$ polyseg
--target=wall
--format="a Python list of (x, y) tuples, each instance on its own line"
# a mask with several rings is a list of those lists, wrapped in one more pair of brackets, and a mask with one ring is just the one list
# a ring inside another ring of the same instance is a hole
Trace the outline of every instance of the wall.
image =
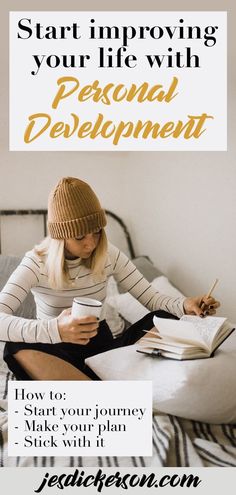
[[(216, 276), (220, 278), (220, 283), (215, 293), (222, 303), (221, 313), (236, 321), (236, 305), (235, 264), (236, 242), (235, 222), (236, 212), (235, 124), (234, 120), (236, 95), (235, 84), (235, 44), (230, 40), (234, 31), (235, 11), (234, 1), (178, 1), (178, 8), (175, 0), (165, 2), (166, 10), (229, 10), (229, 111), (228, 152), (164, 152), (160, 153), (90, 152), (53, 152), (8, 152), (8, 83), (7, 18), (8, 10), (19, 10), (19, 3), (15, 0), (1, 3), (2, 18), (1, 47), (5, 47), (1, 54), (1, 104), (0, 141), (1, 156), (0, 163), (1, 176), (0, 187), (0, 208), (46, 208), (47, 193), (60, 176), (75, 175), (89, 182), (96, 190), (104, 206), (121, 215), (130, 228), (138, 254), (148, 254), (161, 270), (166, 273), (177, 286), (187, 294), (197, 294), (206, 291)], [(40, 0), (40, 10), (63, 10), (65, 4), (60, 0), (56, 3), (51, 0)], [(139, 3), (129, 0), (119, 2), (119, 10), (138, 10)], [(146, 0), (145, 9), (152, 10), (163, 10), (163, 3), (155, 0)], [(72, 10), (83, 10), (84, 2), (68, 0), (65, 8)], [(21, 0), (20, 10), (32, 10), (32, 3), (28, 0)], [(112, 9), (109, 0), (100, 0), (99, 6), (101, 10)], [(98, 9), (98, 3), (94, 0), (86, 4), (87, 10)], [(139, 10), (144, 9), (141, 3)]]

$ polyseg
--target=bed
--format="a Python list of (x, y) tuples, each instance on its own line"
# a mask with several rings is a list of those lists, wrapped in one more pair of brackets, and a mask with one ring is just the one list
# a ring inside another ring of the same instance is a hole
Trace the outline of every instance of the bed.
[[(220, 423), (219, 416), (216, 421), (201, 421), (196, 412), (191, 419), (191, 413), (184, 415), (184, 409), (173, 409), (179, 414), (171, 413), (171, 406), (158, 411), (158, 405), (154, 408), (153, 419), (153, 457), (7, 457), (7, 404), (8, 382), (15, 379), (2, 359), (2, 354), (4, 343), (0, 341), (0, 467), (51, 467), (55, 466), (74, 467), (165, 467), (197, 467), (201, 466), (222, 467), (236, 467), (236, 425), (234, 421), (234, 402), (230, 403), (231, 413), (230, 420)], [(171, 283), (152, 263), (147, 256), (135, 256), (135, 251), (128, 230), (121, 219), (112, 213), (108, 212), (109, 221), (108, 230), (110, 239), (131, 257), (138, 268), (148, 280), (161, 290), (171, 295), (180, 293)], [(6, 240), (5, 234), (7, 230), (5, 221), (16, 222), (18, 229), (21, 218), (23, 222), (20, 231), (25, 227), (29, 229), (29, 220), (40, 225), (41, 231), (40, 236), (46, 234), (46, 210), (13, 211), (1, 212), (1, 245), (2, 253), (0, 257), (0, 287), (1, 289), (10, 274), (18, 264), (20, 253), (10, 247), (10, 239)], [(109, 284), (109, 292), (107, 300), (107, 316), (115, 337), (126, 329), (129, 324), (143, 315), (144, 308), (136, 307), (134, 301), (130, 300), (126, 294), (121, 294), (113, 279)], [(34, 317), (35, 311), (33, 296), (29, 295), (17, 314), (30, 318)], [(117, 376), (109, 375), (109, 364), (110, 354), (105, 361), (107, 365), (103, 379), (117, 379)], [(181, 401), (188, 405), (192, 400), (188, 389)], [(236, 345), (235, 340), (226, 345), (225, 353)], [(147, 357), (148, 361), (142, 363), (144, 369), (149, 368), (151, 358)], [(132, 379), (139, 379), (138, 372), (135, 376), (135, 366), (132, 366)], [(21, 246), (22, 251), (31, 246)], [(219, 354), (220, 358), (224, 359), (224, 355)], [(40, 241), (36, 237), (33, 242)], [(232, 359), (232, 367), (236, 360)], [(231, 390), (226, 392), (231, 395)]]

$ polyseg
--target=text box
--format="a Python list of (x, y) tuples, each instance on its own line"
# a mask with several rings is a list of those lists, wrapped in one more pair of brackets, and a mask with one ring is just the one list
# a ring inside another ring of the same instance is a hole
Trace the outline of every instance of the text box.
[(9, 385), (9, 443), (8, 456), (18, 456), (50, 455), (57, 456), (77, 455), (92, 456), (102, 455), (123, 456), (152, 456), (152, 381), (108, 381), (104, 382), (56, 381), (11, 381)]
[(161, 150), (165, 151), (174, 150), (227, 150), (227, 12), (204, 11), (144, 12), (10, 12), (10, 149), (27, 151), (48, 150)]

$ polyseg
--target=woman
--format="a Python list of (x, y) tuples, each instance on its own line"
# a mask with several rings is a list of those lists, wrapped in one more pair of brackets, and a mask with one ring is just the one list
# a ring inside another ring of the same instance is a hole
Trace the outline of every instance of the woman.
[[(77, 296), (95, 298), (102, 302), (106, 299), (107, 278), (112, 274), (126, 292), (127, 290), (152, 312), (164, 317), (180, 317), (183, 313), (199, 315), (203, 314), (202, 303), (206, 304), (204, 310), (213, 315), (219, 304), (215, 299), (203, 297), (187, 298), (174, 298), (160, 294), (148, 283), (128, 258), (114, 246), (108, 243), (104, 229), (106, 222), (105, 214), (95, 194), (88, 184), (76, 178), (67, 177), (60, 180), (49, 196), (48, 209), (48, 228), (49, 236), (31, 251), (27, 253), (20, 264), (11, 276), (0, 294), (0, 339), (7, 342), (4, 351), (4, 359), (18, 379), (55, 380), (87, 380), (97, 378), (84, 364), (86, 357), (123, 345), (134, 343), (143, 335), (142, 330), (152, 328), (153, 313), (134, 325), (119, 339), (114, 340), (106, 321), (99, 322), (95, 317), (75, 318), (70, 314), (73, 298)], [(13, 315), (30, 290), (34, 295), (37, 311), (37, 320), (28, 320)]]

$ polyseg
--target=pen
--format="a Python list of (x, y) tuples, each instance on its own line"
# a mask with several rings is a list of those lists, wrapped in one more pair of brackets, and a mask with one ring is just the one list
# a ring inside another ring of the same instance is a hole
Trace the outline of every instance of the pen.
[[(220, 279), (216, 278), (209, 290), (206, 296), (206, 300), (207, 299), (212, 295), (212, 293), (216, 286), (219, 281), (219, 280)], [(202, 303), (200, 305), (201, 309), (204, 309), (205, 304), (203, 300)]]
[(142, 331), (148, 334), (153, 335), (160, 339), (162, 338), (159, 333), (157, 329), (153, 331), (154, 330), (147, 330), (143, 329)]
[(162, 355), (161, 351), (158, 349), (154, 349), (150, 352), (143, 351), (138, 349), (136, 349), (136, 352), (148, 355), (154, 357), (154, 356), (157, 357), (161, 357)]

